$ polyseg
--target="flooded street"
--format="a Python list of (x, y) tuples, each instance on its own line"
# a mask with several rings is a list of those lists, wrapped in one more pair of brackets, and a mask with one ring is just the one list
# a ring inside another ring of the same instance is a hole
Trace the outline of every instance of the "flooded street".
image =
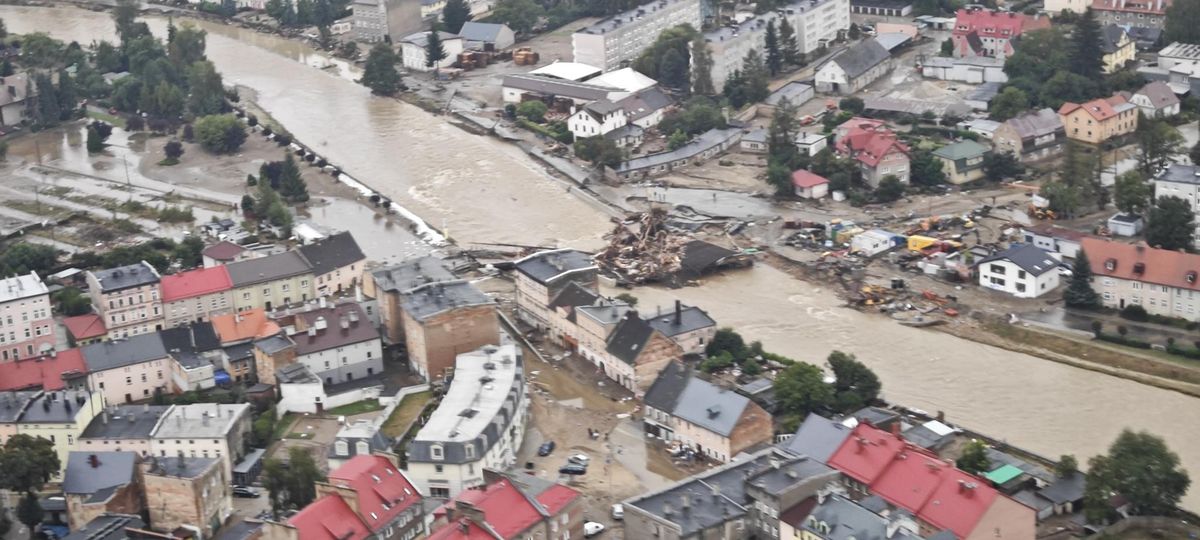
[[(225, 83), (245, 85), (257, 91), (258, 103), (299, 139), (361, 181), (392, 198), (460, 242), (503, 242), (595, 248), (602, 244), (600, 237), (608, 228), (607, 217), (593, 207), (565, 193), (565, 187), (547, 176), (542, 167), (516, 148), (493, 139), (471, 135), (422, 110), (395, 100), (370, 97), (368, 89), (353, 82), (352, 72), (344, 63), (331, 61), (302, 44), (240, 28), (193, 21), (208, 31), (207, 54), (223, 75)], [(11, 33), (48, 32), (59, 39), (87, 44), (99, 39), (113, 39), (114, 27), (108, 14), (77, 9), (2, 6), (0, 12)], [(156, 35), (165, 35), (166, 19), (150, 18), (148, 22)]]
[[(705, 280), (702, 286), (675, 290), (642, 288), (634, 291), (642, 310), (653, 311), (656, 305), (667, 307), (676, 299), (706, 309), (721, 326), (733, 327), (749, 340), (761, 340), (769, 351), (820, 365), (832, 349), (854, 353), (882, 378), (884, 396), (888, 401), (933, 412), (944, 411), (949, 421), (985, 433), (1051, 458), (1071, 452), (1084, 464), (1090, 456), (1103, 452), (1125, 426), (1161, 434), (1193, 474), (1200, 470), (1200, 431), (1190, 421), (1200, 410), (1200, 399), (961, 339), (948, 334), (902, 326), (882, 316), (865, 314), (846, 308), (832, 290), (798, 280), (762, 263), (750, 270), (732, 272)], [(1183, 504), (1193, 510), (1200, 509), (1200, 490), (1193, 488)]]

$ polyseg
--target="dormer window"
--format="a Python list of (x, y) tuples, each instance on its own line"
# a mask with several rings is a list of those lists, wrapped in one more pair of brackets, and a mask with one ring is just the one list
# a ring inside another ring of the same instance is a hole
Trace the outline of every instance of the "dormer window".
[(1137, 274), (1143, 274), (1145, 271), (1145, 263), (1139, 262), (1134, 264), (1133, 268), (1133, 272)]
[(335, 442), (335, 453), (340, 456), (347, 456), (349, 451), (347, 442), (343, 440), (339, 440)]
[(1105, 262), (1105, 269), (1110, 272), (1114, 271), (1117, 267), (1117, 263), (1116, 259), (1109, 258)]
[(356, 453), (359, 455), (370, 455), (370, 448), (368, 442), (364, 441), (360, 441), (356, 443)]
[(1194, 284), (1197, 279), (1197, 272), (1193, 271), (1188, 271), (1185, 276), (1185, 280), (1190, 284)]
[(474, 444), (466, 444), (464, 447), (465, 454), (467, 459), (475, 459), (475, 448)]
[(431, 454), (431, 458), (437, 460), (443, 460), (444, 456), (443, 447), (440, 445), (433, 445), (430, 450)]

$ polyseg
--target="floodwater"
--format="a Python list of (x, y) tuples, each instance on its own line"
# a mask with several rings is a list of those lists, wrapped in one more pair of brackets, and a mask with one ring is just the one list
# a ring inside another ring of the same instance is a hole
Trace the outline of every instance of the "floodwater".
[[(750, 270), (731, 272), (705, 280), (703, 286), (678, 289), (644, 288), (635, 291), (643, 311), (653, 311), (656, 305), (669, 309), (675, 299), (705, 308), (721, 326), (734, 327), (749, 340), (761, 340), (768, 350), (799, 360), (821, 365), (831, 349), (855, 354), (881, 377), (886, 400), (932, 412), (945, 411), (948, 421), (987, 434), (1051, 458), (1070, 453), (1086, 464), (1087, 457), (1104, 452), (1123, 428), (1144, 429), (1164, 437), (1192, 474), (1200, 473), (1200, 431), (1193, 420), (1200, 411), (1200, 399), (1173, 392), (969, 341), (945, 333), (902, 326), (886, 318), (840, 307), (843, 303), (832, 290), (798, 280), (764, 264)], [(1192, 510), (1200, 509), (1200, 490), (1194, 488), (1183, 503)]]
[(407, 228), (407, 222), (394, 216), (385, 217), (377, 212), (366, 203), (337, 198), (323, 198), (308, 207), (307, 213), (310, 219), (318, 224), (340, 230), (351, 231), (364, 253), (370, 260), (384, 264), (395, 264), (407, 259), (431, 254), (432, 247)]
[[(515, 147), (490, 138), (471, 135), (414, 106), (391, 99), (372, 97), (366, 88), (353, 82), (354, 70), (341, 61), (332, 60), (299, 43), (236, 27), (193, 21), (208, 32), (207, 53), (228, 84), (241, 84), (256, 90), (258, 103), (300, 140), (362, 182), (378, 190), (463, 244), (478, 242), (498, 242), (595, 248), (602, 245), (601, 235), (610, 228), (605, 214), (566, 193), (566, 187), (549, 177), (541, 166)], [(11, 33), (47, 32), (57, 38), (87, 44), (100, 39), (114, 40), (114, 26), (107, 13), (65, 8), (1, 6), (0, 14)], [(165, 35), (166, 19), (154, 18), (147, 20), (156, 35)]]

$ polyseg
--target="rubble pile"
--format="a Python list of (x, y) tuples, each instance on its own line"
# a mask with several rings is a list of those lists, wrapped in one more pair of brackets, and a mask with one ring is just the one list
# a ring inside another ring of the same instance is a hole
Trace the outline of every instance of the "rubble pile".
[(632, 222), (620, 223), (606, 237), (609, 241), (609, 246), (595, 256), (595, 261), (605, 271), (632, 284), (639, 284), (670, 279), (680, 272), (684, 246), (692, 239), (666, 228), (665, 221), (668, 215), (664, 209), (654, 209), (634, 217)]

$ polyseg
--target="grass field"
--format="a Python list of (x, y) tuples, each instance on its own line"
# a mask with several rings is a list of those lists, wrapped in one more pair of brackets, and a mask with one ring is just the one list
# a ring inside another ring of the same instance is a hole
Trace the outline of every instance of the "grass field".
[(392, 438), (398, 438), (404, 435), (404, 431), (420, 413), (432, 397), (432, 392), (426, 391), (405, 396), (383, 425), (382, 431), (385, 436)]

